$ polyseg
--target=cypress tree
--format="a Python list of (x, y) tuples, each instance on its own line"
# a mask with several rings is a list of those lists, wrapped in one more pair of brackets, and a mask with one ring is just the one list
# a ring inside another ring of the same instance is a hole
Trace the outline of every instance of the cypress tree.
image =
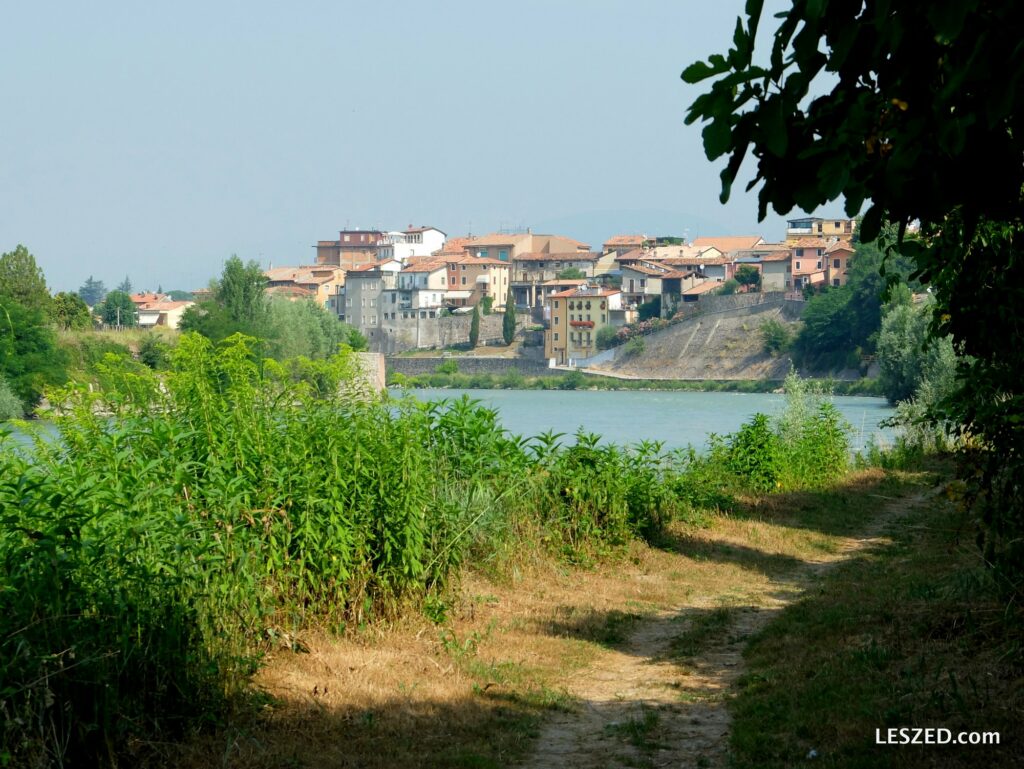
[(516, 327), (516, 315), (514, 297), (510, 288), (506, 301), (502, 327), (503, 339), (506, 345), (511, 345), (514, 339)]
[(479, 305), (475, 305), (473, 311), (469, 335), (469, 340), (471, 347), (475, 348), (478, 344), (480, 331), (480, 316)]

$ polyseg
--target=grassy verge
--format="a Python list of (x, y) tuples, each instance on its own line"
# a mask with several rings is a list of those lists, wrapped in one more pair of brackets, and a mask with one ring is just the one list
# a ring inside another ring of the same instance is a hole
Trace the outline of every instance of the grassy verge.
[[(571, 687), (579, 674), (600, 656), (621, 654), (639, 629), (653, 623), (680, 623), (678, 639), (661, 650), (682, 668), (691, 668), (709, 648), (728, 640), (740, 611), (777, 592), (780, 581), (809, 561), (834, 558), (845, 536), (862, 528), (878, 508), (878, 495), (896, 496), (907, 492), (901, 480), (873, 469), (848, 476), (827, 490), (752, 498), (730, 514), (707, 513), (700, 523), (675, 520), (652, 545), (638, 541), (588, 567), (573, 567), (547, 557), (517, 560), (499, 571), (473, 566), (464, 571), (458, 593), (435, 625), (412, 615), (391, 626), (374, 626), (340, 637), (307, 635), (308, 653), (274, 652), (255, 682), (272, 697), (259, 708), (238, 714), (224, 727), (187, 743), (164, 765), (191, 768), (211, 765), (256, 767), (331, 765), (373, 767), (500, 767), (513, 765), (531, 752), (552, 715), (581, 707)], [(670, 707), (639, 707), (625, 700), (603, 732), (615, 749), (634, 750), (638, 766), (658, 766), (658, 752), (671, 741), (679, 712)], [(721, 702), (722, 692), (678, 688), (680, 704)]]
[[(502, 375), (491, 374), (435, 373), (410, 376), (389, 372), (388, 385), (415, 388), (562, 390), (589, 389), (633, 391), (675, 391), (756, 393), (775, 392), (783, 386), (783, 380), (690, 380), (622, 379), (578, 372), (526, 377), (516, 372)], [(878, 396), (881, 392), (876, 379), (863, 379), (854, 381), (819, 380), (836, 395), (855, 395)]]
[[(920, 504), (908, 507), (905, 518), (890, 524), (876, 547), (828, 573), (818, 590), (788, 608), (750, 643), (745, 655), (749, 666), (732, 707), (734, 718), (732, 741), (736, 767), (792, 767), (812, 756), (818, 765), (833, 767), (1017, 766), (1023, 754), (1019, 734), (1019, 715), (1022, 704), (1020, 634), (1005, 624), (1005, 606), (999, 602), (961, 516), (941, 498), (927, 497)], [(892, 727), (944, 727), (956, 734), (962, 731), (1001, 731), (1003, 744), (997, 747), (875, 745), (876, 730)], [(893, 489), (878, 489), (879, 503), (897, 496)], [(812, 509), (805, 523), (820, 526)]]

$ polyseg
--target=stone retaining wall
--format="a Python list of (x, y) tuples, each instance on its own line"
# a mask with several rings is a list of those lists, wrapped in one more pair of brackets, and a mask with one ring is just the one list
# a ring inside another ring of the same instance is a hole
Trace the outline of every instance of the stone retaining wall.
[(409, 376), (435, 373), (436, 367), (451, 360), (457, 364), (459, 373), (468, 374), (491, 374), (499, 376), (515, 371), (525, 376), (562, 375), (566, 372), (550, 369), (546, 362), (521, 358), (509, 358), (465, 356), (439, 356), (435, 357), (389, 357), (386, 362), (388, 371)]

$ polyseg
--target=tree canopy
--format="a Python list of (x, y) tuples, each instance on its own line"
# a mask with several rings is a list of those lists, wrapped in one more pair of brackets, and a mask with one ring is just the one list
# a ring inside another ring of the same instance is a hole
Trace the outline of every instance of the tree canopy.
[[(930, 326), (933, 336), (951, 336), (958, 355), (959, 390), (947, 401), (947, 411), (979, 445), (976, 494), (988, 560), (1024, 571), (1024, 498), (1014, 480), (1024, 469), (1024, 395), (1024, 329), (1019, 322), (1019, 307), (1024, 306), (1024, 275), (1015, 268), (1024, 250), (1024, 48), (1020, 44), (1024, 4), (983, 0), (797, 0), (781, 15), (766, 62), (755, 56), (755, 40), (764, 0), (747, 0), (745, 19), (738, 19), (730, 51), (688, 66), (681, 77), (688, 82), (714, 81), (691, 105), (686, 122), (705, 121), (703, 141), (708, 159), (728, 158), (722, 174), (722, 200), (727, 200), (746, 155), (754, 156), (757, 168), (747, 189), (757, 188), (761, 218), (769, 207), (784, 215), (796, 207), (808, 211), (842, 196), (848, 216), (867, 206), (860, 229), (863, 240), (873, 240), (888, 220), (898, 229), (891, 249), (914, 259), (914, 277), (931, 285), (936, 300)], [(913, 222), (920, 222), (920, 239), (903, 237)]]
[(32, 255), (25, 246), (19, 244), (14, 250), (0, 255), (0, 295), (8, 297), (25, 307), (37, 307), (47, 312), (50, 310), (51, 298), (43, 273)]
[(102, 301), (106, 295), (107, 290), (102, 280), (95, 280), (91, 274), (77, 292), (79, 297), (90, 307), (94, 307)]
[(756, 290), (760, 288), (761, 282), (761, 272), (756, 268), (750, 265), (742, 265), (736, 270), (735, 279), (740, 285), (746, 285), (752, 290)]
[(0, 295), (0, 373), (23, 403), (31, 407), (39, 402), (45, 385), (63, 383), (66, 378), (65, 365), (66, 355), (56, 344), (55, 335), (43, 309), (37, 305), (23, 305), (10, 297)]
[(92, 324), (92, 316), (86, 303), (77, 293), (61, 292), (54, 296), (54, 317), (59, 327), (64, 330), (89, 328)]
[(222, 275), (216, 285), (215, 298), (225, 309), (231, 319), (237, 322), (257, 325), (265, 320), (268, 307), (265, 292), (267, 279), (258, 263), (252, 260), (245, 264), (238, 256), (234, 255), (226, 261)]
[(104, 324), (111, 326), (132, 327), (137, 324), (137, 310), (128, 293), (120, 290), (115, 290), (108, 293), (100, 306), (96, 310)]

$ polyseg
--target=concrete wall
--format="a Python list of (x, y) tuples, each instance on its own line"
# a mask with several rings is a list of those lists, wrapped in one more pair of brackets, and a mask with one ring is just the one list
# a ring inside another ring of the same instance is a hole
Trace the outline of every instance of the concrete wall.
[(550, 369), (546, 361), (540, 361), (521, 358), (507, 358), (460, 356), (435, 357), (387, 357), (387, 371), (410, 376), (434, 373), (438, 365), (450, 361), (456, 361), (459, 373), (470, 374), (488, 374), (501, 375), (516, 371), (525, 376), (561, 375), (565, 372)]

